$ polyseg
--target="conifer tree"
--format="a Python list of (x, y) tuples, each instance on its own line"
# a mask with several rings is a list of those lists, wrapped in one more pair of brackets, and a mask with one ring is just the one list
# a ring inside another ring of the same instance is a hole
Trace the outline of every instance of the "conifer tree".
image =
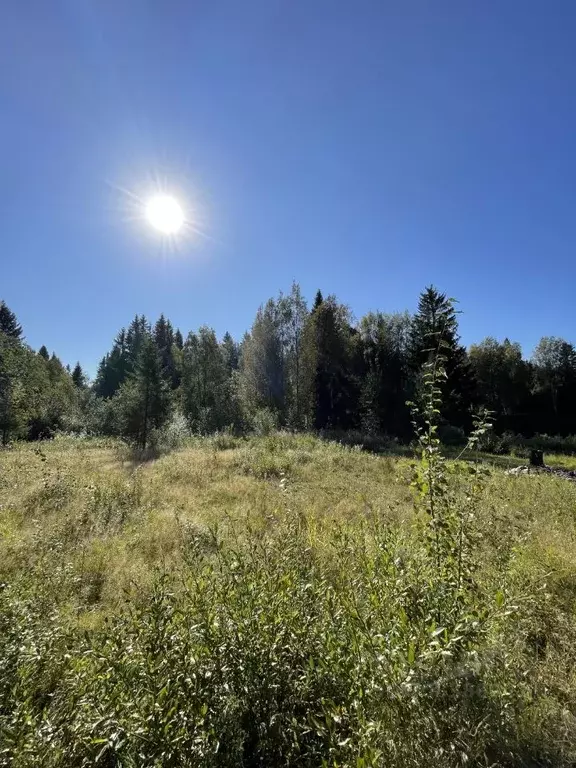
[(203, 325), (196, 334), (190, 333), (183, 350), (182, 375), (182, 382), (181, 386), (183, 411), (193, 429), (202, 433), (209, 433), (230, 424), (230, 393), (228, 385), (230, 379), (221, 347), (218, 343), (214, 330)]
[(2, 300), (0, 303), (0, 333), (4, 333), (5, 335), (15, 339), (20, 340), (22, 336), (22, 327), (18, 322), (15, 313), (10, 310), (6, 303)]
[(175, 335), (170, 321), (165, 319), (163, 313), (156, 323), (154, 329), (154, 338), (160, 357), (163, 375), (173, 390), (178, 386), (180, 379), (175, 360), (174, 350), (175, 342)]
[(408, 313), (388, 315), (378, 312), (371, 312), (361, 319), (359, 326), (363, 363), (361, 381), (361, 418), (364, 429), (402, 436), (411, 433), (410, 413), (406, 403), (410, 396), (410, 373), (408, 363), (408, 346), (411, 318)]
[(474, 388), (466, 351), (459, 343), (458, 326), (454, 302), (433, 286), (429, 286), (420, 295), (418, 309), (413, 319), (410, 337), (410, 354), (412, 370), (416, 373), (421, 371), (423, 364), (434, 358), (439, 352), (444, 359), (444, 365), (446, 373), (446, 382), (443, 394), (443, 418), (452, 425), (468, 427), (470, 419), (470, 407), (473, 398)]
[(79, 362), (77, 362), (72, 372), (71, 377), (74, 384), (77, 388), (81, 389), (85, 388), (86, 384), (86, 378), (81, 366)]
[(127, 381), (122, 386), (119, 393), (119, 407), (121, 415), (123, 434), (135, 441), (144, 450), (149, 443), (151, 431), (163, 427), (169, 415), (170, 401), (168, 389), (162, 375), (161, 364), (156, 346), (151, 336), (147, 334), (141, 338), (134, 370)]
[(221, 349), (225, 367), (228, 375), (231, 375), (233, 371), (238, 369), (239, 363), (239, 349), (238, 345), (234, 340), (230, 333), (226, 331), (221, 343)]
[(305, 355), (312, 422), (316, 429), (339, 428), (347, 428), (353, 425), (357, 415), (357, 383), (354, 373), (354, 345), (349, 313), (346, 307), (337, 303), (335, 297), (331, 296), (327, 300), (315, 301), (315, 307), (309, 317), (305, 333)]

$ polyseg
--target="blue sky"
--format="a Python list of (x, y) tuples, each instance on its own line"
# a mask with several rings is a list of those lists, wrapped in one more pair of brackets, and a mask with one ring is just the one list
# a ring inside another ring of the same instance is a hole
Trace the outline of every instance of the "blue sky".
[[(357, 316), (371, 309), (414, 309), (419, 291), (430, 281), (461, 301), (461, 336), (467, 344), (489, 335), (519, 340), (528, 355), (541, 335), (560, 335), (576, 342), (576, 5), (573, 0), (466, 2), (459, 0), (352, 1), (324, 0), (51, 0), (23, 0), (4, 5), (0, 30), (0, 294), (16, 312), (33, 347), (45, 344), (72, 365), (78, 358), (92, 372), (117, 330), (139, 312), (155, 319), (162, 311), (185, 331), (205, 323), (239, 337), (250, 324), (259, 303), (297, 279), (310, 300), (318, 287), (348, 303)], [(202, 232), (171, 249), (140, 219), (122, 189), (144, 197), (156, 182), (182, 196)]]

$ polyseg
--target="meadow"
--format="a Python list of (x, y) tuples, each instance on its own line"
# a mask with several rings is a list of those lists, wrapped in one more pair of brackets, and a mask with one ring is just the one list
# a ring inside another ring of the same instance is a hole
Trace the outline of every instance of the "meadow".
[[(189, 439), (185, 446), (149, 461), (138, 461), (122, 442), (111, 439), (61, 437), (41, 443), (16, 444), (0, 452), (0, 765), (9, 766), (319, 766), (573, 766), (576, 759), (576, 484), (550, 476), (507, 476), (502, 465), (523, 460), (474, 454), (474, 462), (447, 460), (429, 510), (426, 461), (369, 452), (310, 436), (281, 433), (240, 439), (227, 435)], [(576, 469), (576, 457), (547, 457), (549, 463)]]

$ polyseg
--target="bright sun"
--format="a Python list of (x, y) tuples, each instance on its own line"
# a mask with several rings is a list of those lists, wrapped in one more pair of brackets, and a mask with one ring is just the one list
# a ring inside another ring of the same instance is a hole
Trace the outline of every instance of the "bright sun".
[(169, 235), (178, 233), (185, 221), (183, 209), (176, 199), (170, 196), (162, 194), (154, 197), (149, 200), (146, 205), (146, 217), (152, 226), (163, 233)]

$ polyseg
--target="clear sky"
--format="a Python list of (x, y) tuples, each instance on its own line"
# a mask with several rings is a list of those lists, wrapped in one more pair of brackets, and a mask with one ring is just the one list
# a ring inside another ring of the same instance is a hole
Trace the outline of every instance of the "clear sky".
[[(310, 301), (318, 287), (348, 303), (357, 317), (371, 309), (414, 309), (419, 291), (430, 281), (461, 301), (461, 338), (468, 344), (490, 334), (520, 341), (528, 355), (541, 335), (560, 335), (576, 342), (576, 5), (575, 0), (395, 0), (21, 0), (2, 3), (0, 27), (0, 294), (23, 322), (28, 342), (35, 348), (44, 343), (72, 365), (78, 358), (92, 372), (117, 331), (138, 312), (155, 319), (162, 311), (185, 331), (204, 323), (239, 336), (250, 325), (258, 304), (297, 278)], [(155, 183), (180, 194), (202, 232), (170, 249), (137, 214), (128, 192), (144, 197)]]

